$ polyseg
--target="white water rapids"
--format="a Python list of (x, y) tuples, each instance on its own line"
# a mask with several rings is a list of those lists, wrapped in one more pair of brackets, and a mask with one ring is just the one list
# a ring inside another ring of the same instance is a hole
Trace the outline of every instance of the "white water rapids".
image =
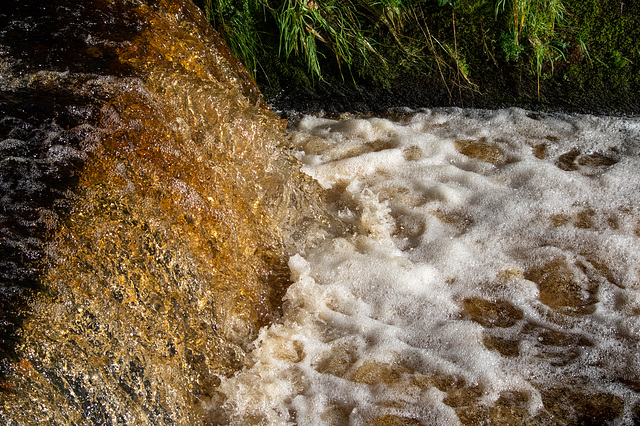
[(335, 120), (307, 115), (292, 128), (295, 155), (303, 162), (303, 170), (327, 188), (332, 206), (353, 231), (349, 236), (331, 239), (290, 258), (293, 285), (287, 290), (283, 321), (260, 331), (249, 367), (221, 383), (231, 423), (322, 425), (355, 424), (573, 424), (595, 422), (631, 424), (640, 417), (640, 123), (639, 119), (532, 113), (520, 109), (486, 110), (437, 109), (398, 113), (384, 118), (347, 118)]

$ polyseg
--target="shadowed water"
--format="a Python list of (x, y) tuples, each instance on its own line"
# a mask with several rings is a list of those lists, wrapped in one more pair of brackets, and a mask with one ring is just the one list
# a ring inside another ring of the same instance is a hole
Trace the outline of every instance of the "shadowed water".
[(0, 297), (2, 302), (2, 379), (0, 383), (0, 418), (7, 424), (197, 424), (215, 415), (215, 398), (208, 411), (201, 406), (213, 397), (219, 380), (244, 365), (245, 350), (260, 327), (278, 317), (281, 298), (289, 283), (286, 255), (307, 243), (307, 238), (320, 238), (328, 220), (309, 200), (318, 191), (285, 152), (287, 140), (283, 124), (265, 106), (253, 82), (190, 1), (69, 0), (52, 2), (6, 1), (0, 13)]

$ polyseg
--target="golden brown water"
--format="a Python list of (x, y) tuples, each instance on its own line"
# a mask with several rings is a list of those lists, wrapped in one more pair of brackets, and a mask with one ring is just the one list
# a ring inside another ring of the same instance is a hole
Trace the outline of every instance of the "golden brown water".
[[(0, 303), (0, 420), (25, 424), (216, 424), (240, 418), (238, 425), (267, 422), (268, 406), (257, 404), (261, 411), (222, 412), (218, 382), (248, 363), (265, 375), (248, 378), (260, 397), (269, 397), (269, 376), (278, 362), (293, 365), (287, 376), (294, 394), (305, 395), (311, 385), (294, 366), (306, 363), (319, 374), (387, 394), (361, 416), (370, 425), (429, 424), (405, 413), (435, 393), (462, 424), (585, 424), (612, 421), (624, 414), (637, 419), (638, 403), (606, 389), (607, 383), (619, 383), (638, 394), (637, 370), (622, 366), (599, 382), (584, 374), (547, 381), (532, 376), (530, 391), (505, 390), (487, 404), (487, 389), (460, 374), (443, 372), (407, 358), (388, 363), (357, 355), (362, 348), (346, 340), (312, 358), (294, 323), (293, 337), (274, 327), (253, 356), (246, 355), (259, 328), (279, 318), (280, 302), (288, 284), (287, 255), (307, 246), (334, 224), (314, 202), (319, 192), (286, 153), (289, 146), (283, 123), (264, 107), (255, 85), (189, 1), (66, 0), (49, 5), (24, 0), (10, 2), (0, 13)], [(610, 260), (605, 249), (567, 241), (565, 249), (581, 261), (554, 251), (522, 251), (520, 264), (500, 271), (492, 283), (480, 283), (487, 294), (459, 298), (459, 315), (450, 320), (481, 325), (481, 345), (504, 360), (522, 360), (525, 350), (553, 372), (580, 362), (582, 354), (599, 343), (572, 326), (572, 321), (594, 315), (599, 287), (618, 287), (621, 291), (615, 307), (628, 316), (639, 315), (637, 304), (625, 296), (622, 273)], [(551, 228), (572, 227), (583, 230), (614, 230), (637, 219), (637, 212), (618, 209), (602, 212), (586, 207), (542, 218)], [(616, 162), (613, 153), (569, 151), (551, 159), (560, 170), (594, 175)], [(544, 321), (535, 321), (512, 301), (491, 295), (492, 286), (505, 286), (522, 279), (534, 283)], [(467, 158), (501, 167), (515, 160), (497, 141), (464, 138), (452, 145)], [(328, 193), (337, 210), (352, 209), (358, 213), (349, 225), (355, 234), (373, 232), (343, 181)], [(474, 219), (462, 210), (435, 208), (428, 213), (455, 237), (474, 229)], [(420, 207), (439, 195), (390, 186), (379, 192), (379, 201)], [(398, 214), (393, 238), (406, 239), (405, 251), (417, 247), (427, 225)], [(350, 424), (356, 403), (334, 398), (317, 419), (325, 424)], [(376, 139), (359, 146), (337, 150), (336, 160), (398, 148), (398, 142)], [(325, 318), (316, 317), (317, 327), (326, 327), (327, 310), (349, 316), (353, 307), (337, 296), (324, 300), (311, 295), (315, 302), (326, 305)], [(530, 145), (536, 159), (549, 158), (554, 135)], [(311, 137), (303, 146), (309, 154), (325, 155), (328, 141)], [(426, 156), (418, 145), (403, 147), (402, 157), (410, 163)], [(638, 336), (621, 334), (612, 338), (631, 347), (638, 345)], [(292, 304), (289, 322), (302, 307)], [(602, 358), (602, 366), (617, 362)]]
[[(15, 280), (22, 268), (16, 262), (3, 264), (4, 301), (11, 302), (11, 315), (6, 314), (12, 340), (2, 340), (8, 357), (3, 361), (0, 418), (22, 424), (200, 424), (213, 415), (201, 407), (214, 396), (218, 379), (242, 367), (246, 350), (259, 328), (276, 318), (289, 277), (285, 255), (329, 222), (310, 200), (316, 190), (285, 153), (287, 140), (283, 123), (265, 107), (253, 82), (190, 1), (57, 1), (55, 6), (22, 1), (4, 8), (2, 40), (3, 173), (11, 190), (2, 211), (2, 251), (24, 257), (24, 253), (39, 253), (23, 263), (29, 267), (27, 285)], [(15, 165), (32, 161), (49, 172), (30, 174)], [(27, 226), (12, 217), (26, 212), (34, 216)], [(52, 187), (57, 179), (61, 182), (44, 194), (19, 187)], [(14, 288), (24, 292), (24, 297), (7, 296)]]

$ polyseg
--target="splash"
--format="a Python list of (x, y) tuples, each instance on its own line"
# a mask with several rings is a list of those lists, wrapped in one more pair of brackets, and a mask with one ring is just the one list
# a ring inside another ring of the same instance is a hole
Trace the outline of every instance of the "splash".
[(293, 284), (288, 288), (282, 321), (262, 329), (248, 368), (221, 383), (219, 390), (229, 396), (228, 424), (319, 425), (516, 425), (639, 424), (640, 414), (640, 269), (640, 191), (640, 123), (639, 119), (534, 113), (518, 109), (494, 110), (437, 109), (397, 112), (386, 117), (346, 117), (340, 120), (306, 115), (292, 130), (297, 153), (306, 171), (328, 189), (332, 207), (351, 231), (290, 258)]
[(266, 108), (253, 82), (191, 2), (173, 1), (68, 0), (63, 2), (11, 1), (0, 15), (0, 45), (1, 171), (3, 192), (0, 207), (2, 297), (5, 304), (0, 416), (6, 423), (103, 424), (198, 424), (215, 415), (218, 380), (243, 366), (247, 347), (261, 327), (279, 316), (280, 301), (289, 283), (286, 255), (322, 236), (330, 221), (310, 200), (319, 189), (298, 171), (294, 160), (286, 152), (288, 142), (284, 124)]

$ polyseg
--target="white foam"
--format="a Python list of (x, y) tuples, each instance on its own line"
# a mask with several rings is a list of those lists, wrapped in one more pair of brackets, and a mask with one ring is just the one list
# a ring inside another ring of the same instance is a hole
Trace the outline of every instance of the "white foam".
[[(337, 213), (354, 226), (355, 235), (330, 240), (289, 260), (293, 283), (286, 295), (284, 322), (262, 330), (253, 353), (253, 366), (221, 384), (234, 424), (242, 424), (253, 414), (268, 424), (363, 424), (384, 415), (416, 419), (429, 424), (457, 424), (455, 405), (445, 400), (450, 390), (430, 384), (416, 385), (419, 378), (454, 377), (467, 389), (481, 389), (471, 402), (491, 407), (505, 391), (524, 394), (530, 416), (544, 412), (541, 388), (569, 386), (573, 383), (623, 399), (626, 408), (617, 421), (628, 422), (639, 395), (621, 382), (621, 376), (637, 386), (640, 380), (637, 346), (640, 342), (640, 187), (640, 121), (633, 119), (571, 115), (541, 115), (518, 109), (487, 111), (446, 109), (420, 111), (397, 122), (379, 118), (338, 121), (309, 116), (303, 118), (293, 133), (298, 157), (305, 163), (303, 170), (339, 194)], [(573, 297), (597, 300), (593, 311), (567, 315), (565, 306), (543, 298), (545, 289), (525, 275), (554, 261), (565, 262), (565, 269), (583, 288)], [(462, 300), (471, 298), (504, 302), (522, 312), (509, 326), (493, 327), (481, 324), (464, 311)], [(500, 148), (502, 160), (489, 163), (457, 148), (456, 141), (471, 141)], [(506, 356), (485, 344), (486, 335), (517, 341), (518, 355)], [(553, 333), (562, 337), (556, 342), (546, 342)]]

